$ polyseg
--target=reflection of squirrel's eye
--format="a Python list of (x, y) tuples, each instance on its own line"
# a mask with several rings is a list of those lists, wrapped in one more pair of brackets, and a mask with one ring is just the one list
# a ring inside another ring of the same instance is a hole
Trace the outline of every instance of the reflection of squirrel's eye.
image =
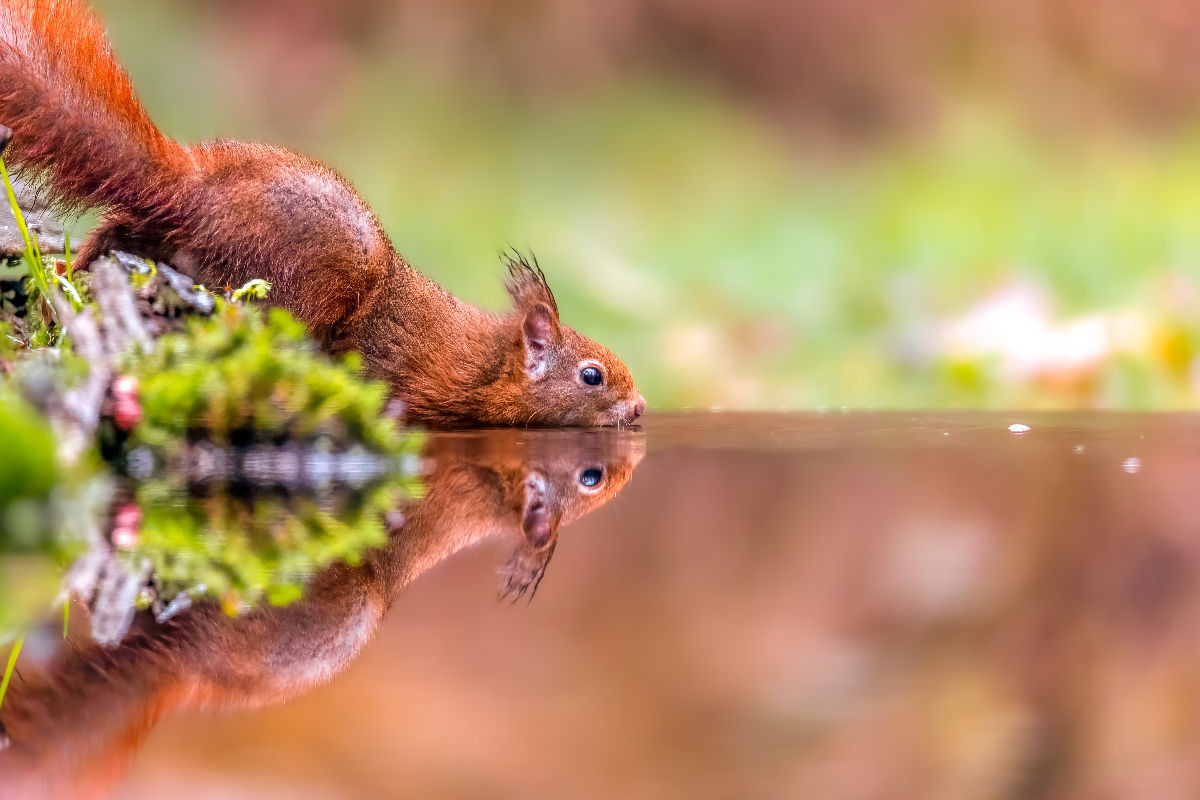
[(601, 469), (593, 467), (585, 470), (580, 474), (579, 479), (580, 484), (589, 488), (597, 486), (602, 481), (603, 473)]
[(586, 384), (592, 386), (596, 386), (600, 384), (603, 378), (600, 370), (595, 367), (586, 367), (580, 371), (581, 380)]

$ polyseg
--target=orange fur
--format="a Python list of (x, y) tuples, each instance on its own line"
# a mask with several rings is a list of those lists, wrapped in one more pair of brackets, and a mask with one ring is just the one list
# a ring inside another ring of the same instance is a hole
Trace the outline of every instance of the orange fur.
[[(225, 141), (184, 146), (162, 135), (139, 104), (126, 73), (117, 65), (99, 22), (79, 0), (0, 0), (0, 123), (15, 131), (8, 157), (66, 209), (102, 208), (105, 220), (78, 254), (82, 265), (108, 250), (122, 249), (170, 262), (210, 287), (236, 286), (256, 277), (272, 282), (269, 301), (293, 312), (328, 351), (362, 353), (366, 374), (389, 382), (414, 419), (437, 423), (517, 425), (616, 425), (633, 421), (646, 407), (626, 367), (610, 351), (563, 325), (540, 270), (519, 257), (511, 261), (514, 310), (498, 316), (464, 303), (419, 273), (395, 250), (370, 209), (344, 179), (319, 162), (274, 146)], [(578, 378), (584, 362), (597, 362), (605, 377), (601, 386), (589, 386)]]

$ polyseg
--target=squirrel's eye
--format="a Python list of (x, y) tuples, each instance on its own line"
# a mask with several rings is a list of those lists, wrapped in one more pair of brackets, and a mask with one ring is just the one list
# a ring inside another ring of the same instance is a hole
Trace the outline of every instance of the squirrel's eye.
[(594, 467), (586, 469), (580, 473), (579, 480), (580, 484), (586, 487), (591, 488), (597, 486), (601, 481), (603, 477), (603, 471), (599, 468)]
[(602, 373), (598, 368), (589, 366), (580, 371), (580, 379), (586, 384), (592, 386), (596, 386), (601, 384), (603, 379)]

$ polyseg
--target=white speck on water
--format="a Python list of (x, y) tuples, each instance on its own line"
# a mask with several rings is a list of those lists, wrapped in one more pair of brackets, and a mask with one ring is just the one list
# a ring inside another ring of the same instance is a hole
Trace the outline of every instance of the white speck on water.
[(1074, 446), (1073, 451), (1076, 454), (1083, 454), (1085, 451), (1085, 446), (1081, 444)]
[(1135, 457), (1131, 457), (1124, 460), (1122, 464), (1122, 470), (1129, 474), (1134, 474), (1140, 471), (1142, 464), (1140, 458)]
[(945, 437), (949, 437), (950, 435), (951, 434), (947, 431), (948, 432), (943, 432), (943, 436)]
[(1028, 425), (1021, 423), (1014, 423), (1007, 427), (1011, 433), (1019, 435), (1027, 432), (1032, 429)]

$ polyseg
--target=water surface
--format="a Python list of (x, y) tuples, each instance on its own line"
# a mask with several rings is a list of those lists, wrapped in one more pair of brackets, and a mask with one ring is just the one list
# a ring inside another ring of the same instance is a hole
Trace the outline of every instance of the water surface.
[(206, 798), (512, 797), (741, 798), (1200, 797), (1195, 745), (1200, 734), (1200, 513), (1200, 414), (834, 413), (796, 415), (652, 414), (641, 431), (445, 433), (431, 437), (426, 497), (407, 509), (387, 548), (360, 567), (330, 569), (297, 604), (231, 619), (203, 606), (104, 655), (78, 655), (39, 692), (54, 714), (31, 714), (28, 737), (47, 736), (21, 769), (53, 771), (79, 796)]

